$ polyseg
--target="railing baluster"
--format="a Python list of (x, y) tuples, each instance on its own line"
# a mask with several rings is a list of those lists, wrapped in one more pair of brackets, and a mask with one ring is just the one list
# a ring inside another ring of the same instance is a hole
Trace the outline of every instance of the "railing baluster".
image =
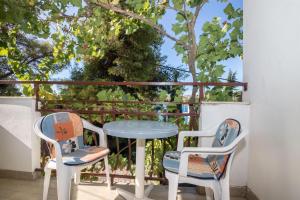
[[(162, 143), (163, 157), (166, 151), (166, 140), (164, 139), (162, 139)], [(163, 172), (163, 177), (165, 177), (165, 170), (163, 170), (163, 171), (162, 174)]]
[(39, 108), (38, 104), (40, 99), (39, 92), (39, 85), (40, 87), (39, 83), (34, 83), (34, 88), (35, 102), (35, 111), (39, 111)]
[(104, 117), (105, 119), (103, 112), (104, 108), (102, 106), (100, 109), (100, 122), (103, 126), (105, 122)]
[(154, 148), (155, 142), (154, 138), (151, 142), (151, 160), (150, 173), (150, 177), (154, 176), (153, 175), (154, 167)]
[(128, 162), (127, 171), (128, 169), (131, 173), (131, 161), (132, 157), (131, 159), (132, 152), (131, 145), (131, 139), (128, 139)]
[[(115, 168), (114, 170), (116, 170), (118, 166), (120, 158), (119, 159), (120, 149), (119, 139), (120, 138), (116, 137), (116, 145), (117, 151), (116, 160), (117, 158)], [(116, 121), (116, 112), (115, 103), (112, 103), (112, 107), (113, 113), (112, 117), (113, 119), (111, 120)]]

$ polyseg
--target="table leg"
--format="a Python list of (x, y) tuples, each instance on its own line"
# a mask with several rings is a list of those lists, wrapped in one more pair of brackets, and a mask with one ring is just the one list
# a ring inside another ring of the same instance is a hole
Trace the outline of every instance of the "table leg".
[(118, 194), (119, 194), (128, 200), (152, 200), (148, 198), (148, 197), (150, 193), (153, 188), (153, 185), (150, 185), (145, 191), (144, 187), (145, 169), (145, 139), (137, 139), (136, 144), (136, 167), (135, 186), (135, 194), (126, 191), (121, 189), (117, 189)]
[(144, 185), (145, 167), (144, 165), (145, 161), (145, 139), (137, 139), (136, 144), (136, 169), (135, 188), (135, 197), (138, 199), (143, 199), (144, 197)]

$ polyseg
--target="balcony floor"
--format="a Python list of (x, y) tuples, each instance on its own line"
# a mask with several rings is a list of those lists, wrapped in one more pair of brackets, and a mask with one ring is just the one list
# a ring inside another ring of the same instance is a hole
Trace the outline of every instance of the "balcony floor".
[[(23, 180), (5, 179), (0, 179), (0, 200), (41, 200), (42, 198), (42, 194), (43, 180), (39, 179), (34, 181)], [(122, 188), (130, 191), (134, 191), (134, 185), (125, 185), (120, 184), (116, 185), (115, 184), (111, 191), (107, 189), (106, 184), (92, 182), (94, 183), (82, 183), (78, 186), (72, 185), (71, 200), (124, 200), (116, 194), (116, 187)], [(193, 187), (186, 187), (182, 188), (179, 188), (178, 195), (178, 200), (205, 200), (205, 197), (198, 195)], [(155, 186), (150, 195), (150, 198), (157, 200), (167, 200), (167, 193), (168, 189), (167, 186)], [(50, 186), (48, 200), (56, 200), (56, 184), (55, 179), (53, 179)], [(231, 198), (231, 200), (246, 200), (243, 198)]]

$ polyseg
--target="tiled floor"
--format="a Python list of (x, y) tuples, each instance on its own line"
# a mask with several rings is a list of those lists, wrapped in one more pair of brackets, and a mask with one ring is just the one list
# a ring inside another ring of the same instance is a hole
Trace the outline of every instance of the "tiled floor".
[[(31, 181), (8, 179), (0, 179), (0, 200), (42, 200), (42, 189), (43, 183), (42, 179)], [(112, 190), (108, 190), (105, 184), (99, 183), (82, 183), (77, 186), (73, 185), (71, 194), (72, 200), (123, 200), (123, 198), (119, 197), (116, 192), (116, 187), (122, 188), (131, 191), (135, 190), (133, 185), (115, 185)], [(178, 200), (205, 200), (205, 197), (198, 195), (193, 187), (187, 187), (183, 188), (179, 188), (178, 195)], [(157, 200), (167, 200), (167, 196), (168, 186), (155, 186), (150, 195), (150, 198)], [(54, 179), (51, 183), (49, 193), (48, 200), (56, 200), (56, 184)], [(231, 200), (244, 200), (246, 199), (240, 198), (231, 198)]]

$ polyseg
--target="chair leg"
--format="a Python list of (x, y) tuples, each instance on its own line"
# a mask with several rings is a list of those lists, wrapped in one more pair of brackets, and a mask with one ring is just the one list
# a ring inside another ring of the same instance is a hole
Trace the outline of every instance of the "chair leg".
[(57, 171), (57, 190), (58, 200), (70, 200), (70, 195), (71, 183), (71, 179), (72, 175), (71, 172), (72, 170), (66, 167), (63, 167), (58, 170)]
[(222, 180), (221, 183), (222, 196), (222, 200), (230, 200), (230, 189), (229, 180), (230, 179), (226, 178)]
[(177, 196), (178, 182), (179, 176), (176, 174), (166, 173), (166, 177), (168, 178), (169, 187), (168, 194), (168, 200), (176, 200)]
[(105, 170), (107, 182), (108, 189), (111, 189), (111, 184), (110, 173), (110, 169), (108, 161), (108, 156), (105, 156), (104, 158)]
[(213, 192), (209, 187), (205, 187), (206, 199), (207, 200), (214, 200), (214, 197)]
[(43, 193), (43, 200), (47, 200), (49, 187), (50, 183), (51, 173), (51, 169), (46, 167), (45, 168), (44, 170), (45, 174), (44, 178)]
[(220, 187), (220, 183), (218, 182), (214, 184), (213, 184), (212, 188), (213, 192), (214, 200), (223, 200), (222, 197), (222, 193), (221, 195), (222, 192)]
[(80, 183), (80, 179), (81, 169), (80, 168), (76, 168), (75, 170), (74, 179), (74, 184), (77, 185)]

